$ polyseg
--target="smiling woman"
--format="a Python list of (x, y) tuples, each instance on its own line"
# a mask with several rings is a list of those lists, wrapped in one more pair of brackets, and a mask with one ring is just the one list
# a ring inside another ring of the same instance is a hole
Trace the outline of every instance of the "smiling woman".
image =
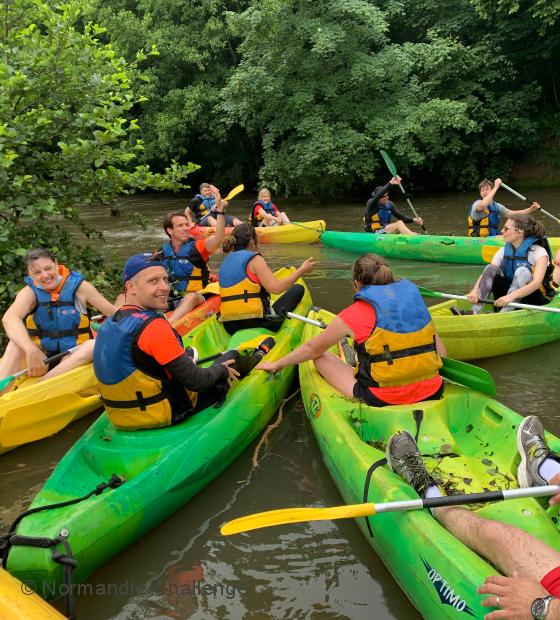
[[(505, 307), (509, 303), (521, 300), (525, 303), (536, 305), (548, 304), (554, 293), (552, 286), (553, 258), (544, 226), (529, 215), (510, 214), (502, 230), (505, 246), (496, 253), (491, 264), (487, 266), (471, 291), (467, 296), (473, 307), (472, 314), (479, 314), (483, 305), (478, 301), (486, 299), (491, 292), (494, 297), (494, 305), (503, 312), (515, 310), (511, 306)], [(451, 309), (456, 314), (472, 313)]]
[[(20, 291), (2, 319), (3, 326), (10, 340), (0, 364), (0, 378), (11, 375), (20, 369), (25, 361), (29, 376), (50, 378), (87, 363), (92, 360), (93, 346), (86, 307), (90, 304), (105, 314), (112, 314), (117, 309), (79, 274), (58, 263), (56, 257), (47, 249), (29, 250), (25, 258), (28, 275), (25, 279), (26, 286)], [(68, 351), (78, 345), (77, 349), (51, 370), (44, 362), (45, 358)]]

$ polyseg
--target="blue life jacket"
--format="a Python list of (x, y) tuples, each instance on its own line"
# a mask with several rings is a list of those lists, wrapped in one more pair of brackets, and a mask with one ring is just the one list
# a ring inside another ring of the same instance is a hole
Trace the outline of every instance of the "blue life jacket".
[(196, 215), (196, 217), (201, 218), (207, 215), (212, 214), (216, 211), (215, 204), (215, 199), (213, 196), (205, 197), (197, 193), (195, 197), (201, 199), (201, 205), (199, 205)]
[[(142, 331), (153, 321), (161, 317), (159, 313), (138, 308), (121, 310), (104, 321), (98, 333), (94, 349), (93, 363), (94, 370), (109, 419), (118, 428), (129, 430), (153, 428), (172, 425), (173, 413), (180, 413), (193, 408), (192, 401), (184, 387), (178, 381), (169, 378), (164, 369), (156, 360), (139, 349), (137, 343)], [(181, 337), (173, 330), (180, 344)]]
[(271, 201), (267, 203), (259, 199), (254, 204), (252, 210), (250, 219), (251, 223), (255, 226), (259, 225), (263, 218), (262, 216), (258, 214), (258, 210), (263, 207), (265, 213), (276, 216), (278, 212), (276, 205)]
[(163, 253), (162, 258), (167, 270), (170, 284), (178, 293), (191, 292), (202, 290), (209, 283), (209, 272), (207, 264), (200, 254), (196, 246), (195, 240), (192, 239), (182, 244), (178, 252), (174, 252), (173, 248), (170, 242), (165, 243), (162, 248)]
[(488, 214), (480, 220), (474, 220), (471, 215), (474, 205), (481, 200), (479, 199), (474, 201), (469, 209), (468, 216), (468, 224), (467, 235), (473, 237), (478, 237), (495, 236), (500, 234), (500, 211), (497, 203), (493, 201), (487, 207)]
[(270, 313), (270, 295), (260, 284), (249, 279), (247, 272), (247, 266), (250, 261), (258, 253), (246, 250), (238, 250), (228, 254), (222, 263), (218, 274), (221, 300), (219, 320), (223, 322), (256, 318), (263, 318)]
[(88, 316), (81, 313), (76, 304), (76, 291), (85, 278), (80, 273), (71, 271), (64, 282), (56, 300), (53, 300), (50, 292), (36, 286), (32, 278), (28, 276), (24, 280), (34, 293), (37, 300), (37, 304), (33, 312), (26, 318), (26, 326), (31, 339), (42, 347), (49, 355), (59, 352), (63, 352), (89, 339), (91, 335)]
[(374, 232), (383, 228), (392, 221), (392, 210), (395, 204), (388, 200), (385, 204), (381, 203), (377, 203), (378, 211), (372, 215), (368, 222), (364, 217), (365, 230), (369, 232)]
[(353, 299), (366, 301), (375, 309), (376, 321), (373, 331), (367, 340), (355, 347), (358, 357), (358, 380), (367, 387), (384, 387), (409, 385), (435, 376), (443, 363), (436, 351), (435, 330), (431, 317), (417, 287), (407, 279), (385, 285), (377, 285), (365, 286), (356, 293)]

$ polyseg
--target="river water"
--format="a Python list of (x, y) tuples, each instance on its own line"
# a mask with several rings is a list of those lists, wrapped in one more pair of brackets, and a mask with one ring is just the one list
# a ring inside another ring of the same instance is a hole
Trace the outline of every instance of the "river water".
[[(173, 516), (89, 578), (77, 599), (78, 620), (157, 618), (162, 619), (251, 618), (380, 619), (420, 617), (351, 520), (307, 523), (255, 531), (247, 535), (222, 538), (218, 526), (232, 518), (259, 511), (291, 506), (335, 506), (343, 502), (322, 461), (297, 395), (285, 408), (283, 422), (261, 451), (258, 467), (252, 467), (253, 445), (221, 476)], [(479, 364), (492, 372), (498, 385), (498, 399), (523, 414), (539, 414), (550, 431), (560, 432), (557, 392), (560, 381), (558, 362), (559, 342), (524, 352), (483, 361)], [(0, 456), (0, 533), (26, 507), (67, 450), (94, 420), (94, 413), (53, 437)], [(114, 218), (101, 209), (85, 213), (86, 221), (105, 232), (104, 252), (118, 261), (133, 253), (154, 250), (163, 239), (162, 214), (185, 207), (186, 197), (152, 195), (132, 198), (124, 204), (122, 217)], [(310, 255), (320, 260), (319, 268), (306, 278), (316, 304), (336, 312), (351, 302), (350, 275), (354, 255), (318, 245), (263, 245), (262, 252), (273, 268), (299, 264)], [(389, 260), (394, 272), (431, 289), (459, 293), (467, 291), (480, 273), (481, 267)], [(431, 233), (464, 235), (466, 211), (474, 195), (452, 193), (420, 196), (414, 202)], [(294, 220), (325, 219), (330, 230), (359, 230), (365, 199), (324, 205), (291, 200), (278, 201)], [(549, 189), (532, 192), (546, 210), (560, 215), (560, 191)], [(244, 219), (252, 202), (240, 196), (229, 209)], [(501, 191), (498, 199), (511, 208), (523, 208), (525, 204)], [(147, 231), (132, 223), (131, 213), (140, 211), (148, 223)], [(551, 236), (560, 236), (560, 226), (540, 215)], [(210, 266), (217, 269), (221, 258), (212, 256)], [(406, 212), (406, 203), (396, 196), (396, 205)]]

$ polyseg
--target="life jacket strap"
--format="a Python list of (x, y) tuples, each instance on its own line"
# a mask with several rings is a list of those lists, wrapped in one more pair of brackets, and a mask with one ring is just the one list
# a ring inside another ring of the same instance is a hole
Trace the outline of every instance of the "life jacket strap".
[(142, 411), (146, 411), (148, 406), (158, 403), (167, 398), (163, 392), (160, 393), (147, 398), (142, 395), (142, 392), (136, 391), (136, 400), (120, 401), (107, 399), (102, 397), (104, 404), (112, 408), (125, 409), (138, 408)]
[(48, 330), (44, 330), (40, 328), (31, 328), (27, 330), (30, 336), (35, 336), (41, 338), (48, 338), (55, 339), (72, 336), (77, 336), (81, 334), (90, 333), (90, 327), (82, 327), (74, 329), (54, 331)]
[(394, 364), (394, 360), (410, 356), (418, 355), (431, 352), (436, 351), (435, 341), (431, 343), (394, 351), (391, 351), (389, 345), (384, 345), (384, 353), (375, 355), (371, 355), (367, 354), (370, 362), (373, 363), (379, 363), (386, 362), (390, 365)]
[(71, 301), (42, 301), (37, 303), (37, 306), (45, 307), (47, 306), (52, 308), (53, 307), (75, 307), (75, 302)]
[(263, 297), (262, 293), (250, 293), (245, 290), (243, 294), (224, 296), (221, 297), (221, 302), (223, 303), (227, 301), (231, 301), (242, 300), (247, 303), (249, 299), (257, 298), (261, 298)]

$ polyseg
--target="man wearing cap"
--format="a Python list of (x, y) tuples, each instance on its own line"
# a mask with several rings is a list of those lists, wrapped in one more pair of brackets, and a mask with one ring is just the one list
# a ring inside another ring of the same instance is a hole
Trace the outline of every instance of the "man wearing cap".
[(207, 264), (211, 255), (220, 248), (225, 235), (225, 214), (219, 190), (213, 186), (209, 186), (215, 200), (217, 223), (215, 235), (202, 239), (193, 239), (189, 234), (190, 227), (187, 217), (181, 212), (167, 213), (163, 221), (163, 227), (170, 240), (159, 250), (160, 258), (164, 263), (167, 270), (172, 293), (169, 300), (169, 309), (175, 311), (169, 318), (170, 322), (174, 323), (195, 307), (204, 301), (201, 291), (207, 286), (210, 280), (210, 274)]
[(93, 362), (95, 372), (108, 416), (116, 428), (133, 430), (163, 427), (182, 422), (193, 414), (223, 399), (229, 387), (229, 383), (254, 366), (258, 359), (243, 363), (248, 356), (240, 356), (237, 351), (226, 352), (210, 368), (199, 368), (183, 348), (181, 339), (161, 313), (166, 310), (169, 291), (168, 276), (163, 262), (152, 254), (137, 254), (128, 259), (122, 272), (125, 300), (123, 306), (103, 323), (96, 340)]
[[(392, 185), (399, 185), (401, 178), (395, 175), (385, 186), (379, 186), (373, 191), (372, 197), (367, 201), (364, 219), (364, 230), (367, 232), (373, 232), (378, 234), (389, 233), (399, 233), (407, 235), (412, 235), (416, 234), (405, 225), (411, 223), (416, 223), (423, 226), (423, 219), (419, 217), (411, 218), (397, 210), (394, 204), (389, 199), (389, 190)], [(398, 221), (390, 223), (393, 216)]]

